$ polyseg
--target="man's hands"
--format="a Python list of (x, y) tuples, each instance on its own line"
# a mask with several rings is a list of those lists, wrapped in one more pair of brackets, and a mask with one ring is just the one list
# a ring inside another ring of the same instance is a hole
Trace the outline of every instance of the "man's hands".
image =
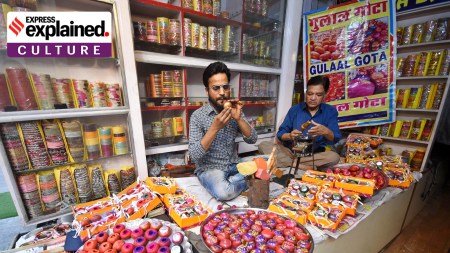
[[(312, 137), (323, 136), (328, 140), (332, 141), (333, 139), (334, 141), (334, 134), (330, 129), (325, 126), (315, 122), (315, 121), (311, 120), (311, 124), (313, 124), (313, 128), (312, 126), (307, 132), (307, 134), (311, 135)], [(281, 137), (281, 141), (295, 141), (297, 137), (297, 136), (302, 135), (302, 131), (298, 130), (299, 129), (295, 129), (288, 133), (284, 133)]]
[(295, 141), (297, 137), (298, 136), (302, 134), (303, 133), (299, 130), (295, 129), (289, 133), (289, 136), (290, 140)]
[(224, 108), (219, 114), (215, 116), (214, 120), (211, 127), (219, 130), (225, 127), (228, 123), (232, 117), (232, 109), (230, 108)]
[(240, 120), (241, 116), (241, 111), (243, 107), (243, 103), (241, 101), (235, 100), (228, 100), (234, 105), (231, 108), (231, 114), (232, 118), (236, 120), (238, 122)]
[(235, 101), (231, 100), (229, 101), (234, 103), (232, 107), (226, 107), (215, 117), (213, 122), (212, 127), (219, 129), (219, 130), (226, 126), (229, 122), (232, 117), (236, 122), (239, 122), (241, 118), (241, 112), (243, 105), (243, 103), (239, 101)]
[(334, 134), (333, 133), (330, 129), (325, 126), (315, 122), (313, 119), (312, 121), (311, 121), (314, 126), (309, 129), (307, 133), (311, 135), (313, 136), (311, 137), (324, 136), (326, 139), (331, 140), (334, 138)]

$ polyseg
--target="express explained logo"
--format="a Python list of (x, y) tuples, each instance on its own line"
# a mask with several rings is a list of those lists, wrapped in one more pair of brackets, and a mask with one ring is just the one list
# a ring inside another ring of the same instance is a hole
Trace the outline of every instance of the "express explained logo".
[(24, 27), (24, 25), (16, 16), (13, 21), (11, 23), (8, 28), (15, 34), (16, 34), (16, 36), (21, 32)]
[(110, 12), (9, 12), (7, 18), (8, 22), (7, 37), (7, 49), (8, 57), (111, 57), (113, 53), (112, 44), (112, 16)]
[[(61, 24), (61, 21), (52, 16), (48, 17), (38, 16), (40, 17), (34, 17), (26, 17), (26, 24), (25, 32), (28, 37), (44, 37), (47, 41), (53, 37), (108, 37), (109, 35), (105, 28), (105, 20), (101, 20), (100, 24), (96, 25), (83, 25), (77, 24), (76, 25), (74, 21), (70, 21), (69, 24)], [(22, 30), (25, 26), (17, 17), (9, 24), (9, 29), (17, 36)]]

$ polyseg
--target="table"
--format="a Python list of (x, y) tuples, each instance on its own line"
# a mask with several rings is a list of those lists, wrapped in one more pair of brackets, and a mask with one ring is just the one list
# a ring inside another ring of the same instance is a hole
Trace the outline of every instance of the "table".
[[(359, 223), (351, 227), (352, 229), (335, 239), (327, 235), (325, 235), (319, 230), (314, 228), (310, 225), (305, 226), (311, 233), (315, 242), (315, 248), (314, 253), (337, 252), (355, 253), (366, 252), (364, 253), (378, 252), (396, 236), (400, 233), (414, 187), (413, 185), (408, 189), (403, 191), (395, 188), (387, 188), (384, 192), (380, 193), (380, 200), (371, 211), (367, 213)], [(218, 202), (209, 195), (206, 191), (202, 191), (197, 187), (202, 187), (195, 176), (190, 178), (177, 178), (176, 180), (180, 187), (185, 188), (189, 193), (194, 195), (215, 212), (217, 209)], [(193, 248), (198, 252), (202, 253), (210, 252), (202, 245), (200, 235), (200, 226), (187, 230), (187, 235), (192, 242)], [(243, 200), (245, 204), (245, 197), (241, 196), (231, 202), (237, 206), (243, 206)]]

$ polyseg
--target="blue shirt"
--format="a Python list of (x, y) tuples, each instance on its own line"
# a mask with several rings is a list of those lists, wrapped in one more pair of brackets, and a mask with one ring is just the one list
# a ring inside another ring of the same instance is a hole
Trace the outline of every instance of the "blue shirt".
[[(315, 115), (311, 117), (311, 114), (308, 110), (305, 102), (303, 102), (290, 108), (286, 116), (277, 133), (277, 137), (281, 142), (281, 136), (286, 133), (290, 133), (292, 130), (296, 129), (301, 130), (301, 125), (309, 120), (313, 120), (317, 123), (325, 126), (331, 130), (334, 134), (334, 140), (332, 141), (327, 140), (324, 136), (317, 136), (314, 140), (314, 152), (319, 152), (324, 150), (325, 146), (334, 144), (340, 140), (342, 136), (339, 129), (338, 122), (338, 113), (336, 109), (332, 106), (324, 103), (321, 103), (319, 108)], [(283, 145), (289, 148), (293, 147), (292, 146), (292, 141), (284, 141)], [(304, 132), (306, 133), (310, 128), (315, 125), (311, 124)]]
[[(194, 112), (190, 118), (189, 131), (189, 150), (191, 159), (195, 162), (196, 166), (195, 173), (210, 169), (215, 169), (226, 170), (229, 164), (238, 163), (237, 146), (235, 139), (241, 131), (240, 130), (237, 122), (232, 118), (227, 125), (219, 131), (212, 143), (207, 151), (204, 150), (200, 143), (203, 137), (211, 126), (218, 112), (208, 103)], [(256, 130), (252, 128), (251, 135), (247, 138), (243, 136), (244, 142), (251, 144), (256, 143), (257, 139), (257, 134)], [(248, 123), (243, 113), (242, 113), (240, 117)]]

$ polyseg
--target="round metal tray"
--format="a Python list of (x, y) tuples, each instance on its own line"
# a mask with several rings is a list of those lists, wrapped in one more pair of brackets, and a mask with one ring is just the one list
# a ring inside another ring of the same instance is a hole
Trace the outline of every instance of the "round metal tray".
[(288, 219), (293, 221), (296, 222), (298, 227), (299, 227), (309, 236), (311, 244), (311, 249), (310, 247), (309, 252), (313, 252), (314, 248), (314, 242), (312, 236), (309, 232), (303, 225), (296, 221), (286, 216), (267, 210), (256, 208), (229, 208), (231, 209), (222, 210), (214, 213), (209, 216), (201, 223), (200, 232), (200, 236), (206, 248), (208, 248), (210, 252), (214, 253), (206, 243), (204, 238), (203, 236), (204, 230), (204, 226), (217, 215), (219, 215), (223, 213), (229, 213), (230, 215), (235, 214), (246, 214), (247, 211), (252, 210), (256, 212), (262, 211), (268, 213), (273, 213), (285, 219)]

